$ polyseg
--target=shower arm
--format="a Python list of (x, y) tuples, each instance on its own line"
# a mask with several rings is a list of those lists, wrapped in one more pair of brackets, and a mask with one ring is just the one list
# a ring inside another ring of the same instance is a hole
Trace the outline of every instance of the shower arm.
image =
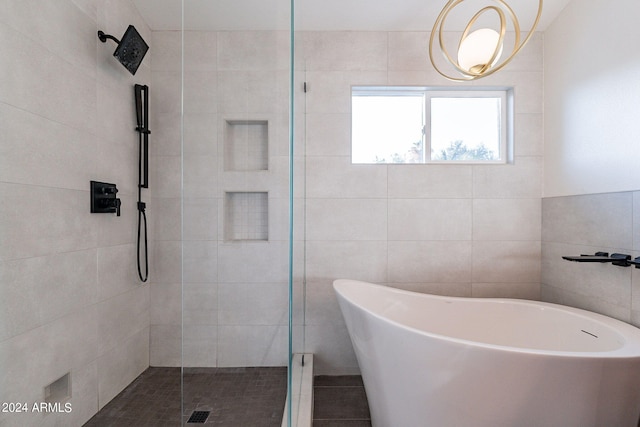
[(106, 35), (102, 30), (98, 31), (98, 36), (101, 42), (106, 43), (107, 39), (110, 39), (114, 41), (119, 45), (120, 44), (120, 40), (111, 35), (107, 34)]

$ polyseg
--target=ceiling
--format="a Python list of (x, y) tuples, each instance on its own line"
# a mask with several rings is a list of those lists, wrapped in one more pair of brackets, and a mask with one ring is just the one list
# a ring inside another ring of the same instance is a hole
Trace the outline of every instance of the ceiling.
[[(296, 30), (325, 31), (350, 30), (355, 31), (430, 31), (436, 18), (447, 0), (294, 0), (295, 17), (294, 24)], [(184, 10), (185, 30), (255, 30), (288, 29), (290, 24), (290, 0), (184, 0)], [(152, 30), (177, 30), (181, 29), (182, 0), (132, 0)], [(445, 30), (461, 31), (476, 11), (489, 4), (496, 4), (491, 0), (466, 0), (450, 14)], [(538, 5), (538, 0), (507, 0), (517, 16), (524, 31), (529, 29), (534, 20)], [(538, 30), (544, 31), (570, 0), (546, 0)]]

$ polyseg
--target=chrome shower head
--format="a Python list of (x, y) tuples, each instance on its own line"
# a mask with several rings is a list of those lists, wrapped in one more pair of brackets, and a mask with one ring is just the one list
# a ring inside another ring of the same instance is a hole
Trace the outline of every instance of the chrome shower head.
[(113, 54), (129, 72), (134, 76), (149, 47), (137, 31), (134, 26), (129, 25), (123, 36), (121, 41), (110, 35), (106, 34), (102, 31), (98, 31), (98, 38), (104, 43), (108, 39), (114, 40), (118, 45)]

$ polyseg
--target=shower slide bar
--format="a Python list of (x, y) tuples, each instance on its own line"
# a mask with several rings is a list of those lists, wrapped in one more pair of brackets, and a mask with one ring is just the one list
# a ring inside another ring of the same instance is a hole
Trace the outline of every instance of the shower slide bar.
[[(143, 85), (135, 84), (134, 89), (137, 125), (136, 130), (139, 134), (139, 169), (138, 200), (137, 204), (138, 212), (137, 255), (137, 264), (139, 277), (142, 282), (146, 282), (148, 278), (148, 247), (147, 230), (146, 203), (142, 202), (142, 188), (148, 188), (148, 156), (149, 136), (150, 132), (149, 127), (148, 93), (149, 89), (147, 85)], [(141, 252), (141, 237), (142, 227), (144, 227), (144, 264), (145, 268), (143, 274), (140, 260)]]

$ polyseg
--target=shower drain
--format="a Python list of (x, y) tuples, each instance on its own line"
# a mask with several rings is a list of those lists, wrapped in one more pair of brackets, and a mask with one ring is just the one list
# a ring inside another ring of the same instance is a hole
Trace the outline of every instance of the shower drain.
[(187, 422), (188, 423), (205, 423), (210, 413), (210, 411), (194, 411), (191, 415)]

